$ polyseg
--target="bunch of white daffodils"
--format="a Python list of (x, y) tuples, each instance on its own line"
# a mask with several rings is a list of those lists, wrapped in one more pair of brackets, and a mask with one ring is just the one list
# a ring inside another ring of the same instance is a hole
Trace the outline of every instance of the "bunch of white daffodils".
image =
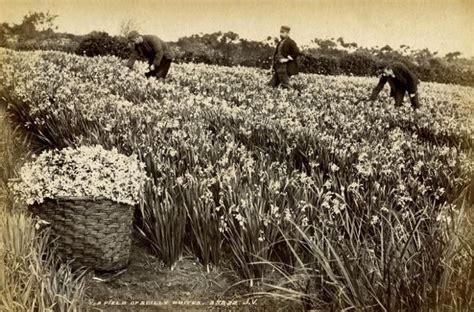
[(147, 178), (144, 169), (144, 164), (137, 160), (136, 155), (128, 156), (118, 153), (116, 149), (106, 150), (100, 145), (94, 146), (83, 146), (76, 148), (67, 148), (60, 150), (50, 150), (42, 153), (32, 161), (27, 163), (20, 169), (20, 181), (10, 183), (10, 187), (19, 200), (29, 205), (42, 203), (46, 199), (52, 199), (62, 197), (78, 197), (105, 198), (120, 203), (132, 205), (137, 203)]

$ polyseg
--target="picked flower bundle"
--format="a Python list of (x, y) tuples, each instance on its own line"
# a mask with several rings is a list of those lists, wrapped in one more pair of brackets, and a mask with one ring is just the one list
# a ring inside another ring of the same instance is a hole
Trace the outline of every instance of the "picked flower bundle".
[(133, 205), (137, 203), (147, 177), (144, 169), (145, 165), (139, 161), (136, 155), (128, 156), (119, 153), (116, 149), (108, 150), (99, 145), (93, 146), (81, 146), (77, 148), (68, 147), (61, 150), (49, 150), (42, 153), (26, 164), (21, 168), (19, 181), (11, 182), (9, 185), (18, 200), (30, 205), (43, 203), (45, 199), (52, 199), (64, 197), (75, 198), (104, 198), (119, 203)]

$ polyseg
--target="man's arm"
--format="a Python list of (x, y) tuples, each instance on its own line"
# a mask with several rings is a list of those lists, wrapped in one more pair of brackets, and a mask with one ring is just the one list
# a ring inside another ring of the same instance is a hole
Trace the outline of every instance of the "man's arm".
[(287, 57), (280, 60), (280, 63), (285, 63), (287, 62), (296, 60), (296, 58), (300, 55), (300, 51), (295, 42), (291, 39), (290, 39), (287, 44), (288, 44), (287, 48), (288, 53)]
[(380, 78), (379, 82), (375, 88), (374, 88), (370, 97), (370, 100), (375, 100), (380, 92), (383, 88), (388, 79), (386, 75), (382, 74)]
[(300, 55), (300, 51), (295, 41), (292, 40), (291, 43), (290, 47), (290, 51), (289, 56), (290, 56), (292, 60), (294, 60)]
[(136, 50), (134, 48), (127, 62), (127, 68), (128, 66), (131, 70), (132, 69), (135, 62), (138, 58), (138, 54)]

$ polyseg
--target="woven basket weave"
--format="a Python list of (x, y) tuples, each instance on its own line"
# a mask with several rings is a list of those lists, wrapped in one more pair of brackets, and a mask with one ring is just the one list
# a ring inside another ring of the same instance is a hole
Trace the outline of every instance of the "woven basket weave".
[(32, 213), (42, 219), (51, 223), (51, 234), (56, 240), (58, 255), (68, 260), (74, 260), (71, 267), (76, 268), (84, 266), (90, 268), (107, 271), (116, 270), (124, 267), (128, 264), (130, 253), (133, 216), (133, 210), (129, 205), (118, 203), (102, 198), (69, 198), (63, 197), (53, 200), (47, 199), (42, 204), (30, 206)]

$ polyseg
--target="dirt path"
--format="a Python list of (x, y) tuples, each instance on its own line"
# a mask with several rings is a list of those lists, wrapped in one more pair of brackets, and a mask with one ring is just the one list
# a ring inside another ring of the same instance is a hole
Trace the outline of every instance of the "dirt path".
[[(126, 270), (114, 273), (89, 273), (86, 278), (87, 296), (97, 310), (108, 311), (227, 311), (303, 311), (299, 303), (284, 302), (280, 300), (265, 298), (251, 298), (245, 295), (249, 293), (248, 285), (238, 284), (239, 278), (229, 267), (226, 263), (208, 273), (204, 267), (190, 257), (185, 257), (177, 263), (173, 271), (165, 267), (159, 260), (149, 253), (146, 247), (135, 240), (132, 250), (130, 263)], [(252, 289), (256, 292), (260, 289)], [(138, 304), (149, 304), (144, 306)]]

